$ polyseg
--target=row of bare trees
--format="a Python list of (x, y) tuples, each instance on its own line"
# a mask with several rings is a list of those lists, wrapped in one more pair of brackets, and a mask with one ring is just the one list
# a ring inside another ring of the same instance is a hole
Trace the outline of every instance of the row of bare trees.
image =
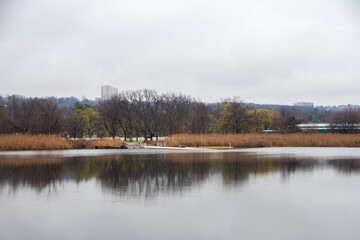
[[(256, 108), (251, 108), (236, 98), (224, 100), (220, 103), (209, 104), (196, 100), (189, 96), (173, 92), (161, 94), (154, 90), (144, 89), (146, 90), (126, 91), (108, 100), (100, 101), (93, 104), (82, 104), (78, 102), (71, 107), (61, 105), (56, 99), (36, 98), (27, 98), (16, 96), (0, 97), (0, 133), (56, 134), (73, 137), (112, 137), (121, 136), (129, 140), (137, 140), (139, 136), (148, 139), (156, 139), (160, 136), (182, 133), (191, 133), (195, 134), (208, 133), (240, 133), (259, 132), (270, 129), (285, 133), (291, 133), (299, 131), (297, 124), (306, 121), (298, 118), (288, 109), (277, 111), (272, 109)], [(332, 113), (327, 120), (333, 124), (333, 132), (352, 133), (358, 131), (358, 125), (360, 121), (360, 109), (347, 109), (343, 111)]]
[(77, 103), (72, 108), (60, 106), (56, 100), (43, 98), (27, 98), (16, 96), (0, 97), (0, 133), (59, 134), (72, 137), (91, 137), (95, 135), (101, 137), (108, 136), (112, 137), (119, 136), (132, 140), (135, 137), (143, 137), (146, 139), (154, 139), (161, 135), (165, 135), (188, 132), (189, 133), (206, 133), (209, 129), (209, 119), (208, 106), (204, 103), (195, 100), (188, 96), (178, 93), (159, 94), (156, 90), (146, 90), (129, 91), (123, 92), (116, 96), (108, 100), (100, 101), (93, 105), (89, 105)]
[(141, 136), (147, 139), (157, 138), (161, 135), (169, 135), (179, 133), (206, 133), (208, 130), (209, 116), (207, 107), (204, 103), (193, 100), (191, 97), (176, 93), (169, 93), (161, 95), (154, 90), (145, 89), (136, 91), (127, 91), (119, 94), (119, 96), (99, 103), (95, 107), (102, 117), (104, 125), (110, 136), (115, 137), (121, 132), (125, 138), (132, 140), (134, 136), (137, 137)]
[(48, 99), (34, 99), (20, 98), (16, 96), (10, 96), (5, 101), (2, 97), (0, 100), (0, 133), (11, 133), (16, 132), (38, 134), (61, 134), (64, 130), (64, 108), (59, 107), (57, 103)]

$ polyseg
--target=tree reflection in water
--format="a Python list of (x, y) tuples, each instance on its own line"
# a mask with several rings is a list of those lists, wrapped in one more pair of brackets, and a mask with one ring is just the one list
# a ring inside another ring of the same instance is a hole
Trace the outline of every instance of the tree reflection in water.
[(142, 155), (95, 156), (66, 158), (62, 157), (48, 157), (20, 159), (0, 159), (0, 188), (9, 187), (14, 193), (19, 188), (29, 187), (38, 191), (49, 190), (55, 190), (57, 185), (65, 181), (73, 181), (79, 183), (90, 179), (94, 179), (101, 184), (102, 188), (115, 194), (136, 197), (151, 197), (163, 193), (181, 192), (204, 182), (212, 176), (220, 175), (224, 185), (239, 185), (246, 182), (250, 176), (278, 172), (285, 178), (298, 171), (312, 171), (316, 168), (326, 167), (335, 169), (341, 173), (351, 174), (360, 172), (359, 159), (346, 159), (319, 161), (315, 159), (309, 159), (262, 156), (231, 152), (221, 153), (210, 153)]

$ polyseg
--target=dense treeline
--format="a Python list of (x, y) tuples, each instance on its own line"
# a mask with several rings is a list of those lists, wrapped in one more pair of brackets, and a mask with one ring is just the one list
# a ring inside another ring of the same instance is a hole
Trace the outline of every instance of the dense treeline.
[(220, 103), (208, 104), (179, 93), (172, 93), (160, 94), (154, 90), (146, 90), (129, 91), (123, 92), (109, 100), (95, 102), (87, 101), (81, 103), (77, 102), (71, 106), (60, 104), (64, 99), (48, 98), (27, 98), (16, 96), (0, 97), (0, 133), (4, 134), (17, 133), (44, 134), (54, 134), (76, 138), (81, 137), (111, 137), (122, 136), (129, 140), (137, 140), (138, 136), (147, 139), (155, 139), (159, 136), (164, 136), (181, 133), (201, 134), (206, 133), (253, 133), (271, 129), (284, 133), (298, 132), (297, 123), (307, 122), (312, 118), (318, 118), (321, 114), (326, 121), (334, 123), (333, 130), (345, 133), (355, 132), (355, 127), (360, 121), (360, 109), (348, 109), (344, 111), (331, 113), (314, 110), (305, 118), (298, 117), (300, 113), (290, 108), (283, 108), (278, 111), (272, 109), (256, 108), (251, 107), (235, 98), (224, 100)]

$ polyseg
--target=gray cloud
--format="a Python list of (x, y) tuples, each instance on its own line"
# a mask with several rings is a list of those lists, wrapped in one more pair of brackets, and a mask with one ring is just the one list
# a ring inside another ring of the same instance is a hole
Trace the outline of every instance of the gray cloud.
[(1, 94), (14, 93), (30, 96), (86, 96), (92, 98), (100, 95), (100, 85), (109, 84), (124, 89), (155, 88), (162, 92), (175, 90), (201, 98), (206, 101), (215, 101), (225, 97), (237, 95), (247, 101), (277, 103), (290, 103), (301, 100), (312, 101), (318, 104), (333, 104), (360, 103), (360, 69), (360, 4), (354, 0), (254, 1), (187, 0), (183, 1), (161, 0), (148, 1), (74, 0), (53, 1), (33, 0), (3, 0), (0, 4), (0, 70)]

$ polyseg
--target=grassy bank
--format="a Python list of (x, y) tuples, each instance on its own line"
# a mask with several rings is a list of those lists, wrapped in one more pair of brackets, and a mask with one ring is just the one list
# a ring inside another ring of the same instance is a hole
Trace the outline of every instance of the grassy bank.
[(30, 150), (52, 150), (75, 149), (90, 149), (110, 147), (119, 147), (124, 144), (121, 140), (115, 139), (97, 139), (87, 140), (83, 139), (69, 140), (53, 135), (40, 135), (18, 134), (13, 134), (9, 135), (0, 135), (0, 151), (7, 151)]
[(5, 151), (28, 150), (53, 150), (72, 149), (73, 147), (68, 141), (62, 138), (52, 135), (38, 135), (16, 134), (12, 134), (10, 135), (0, 135), (0, 151)]
[(53, 135), (40, 135), (18, 134), (13, 134), (9, 135), (0, 135), (0, 151), (7, 151), (30, 150), (52, 150), (75, 149), (94, 149), (97, 147), (101, 148), (108, 147), (118, 147), (124, 144), (122, 141), (117, 139), (102, 139), (84, 140), (86, 139), (69, 140)]
[(171, 136), (168, 140), (165, 141), (167, 146), (177, 146), (184, 145), (190, 147), (220, 146), (231, 146), (235, 148), (269, 147), (360, 147), (360, 134), (313, 134), (297, 133), (295, 134), (202, 134), (198, 135), (192, 134), (179, 134)]
[[(360, 147), (360, 134), (310, 134), (299, 133), (295, 134), (205, 134), (201, 135), (187, 134), (172, 135), (169, 139), (165, 140), (166, 146), (171, 146), (176, 147), (182, 145), (189, 147), (226, 147), (231, 146), (235, 148), (268, 147)], [(11, 135), (0, 135), (0, 151), (35, 150), (51, 150), (74, 149), (90, 149), (110, 147), (120, 147), (124, 143), (119, 139), (99, 139), (87, 140), (83, 139), (69, 140), (53, 135), (38, 135), (16, 134)]]

